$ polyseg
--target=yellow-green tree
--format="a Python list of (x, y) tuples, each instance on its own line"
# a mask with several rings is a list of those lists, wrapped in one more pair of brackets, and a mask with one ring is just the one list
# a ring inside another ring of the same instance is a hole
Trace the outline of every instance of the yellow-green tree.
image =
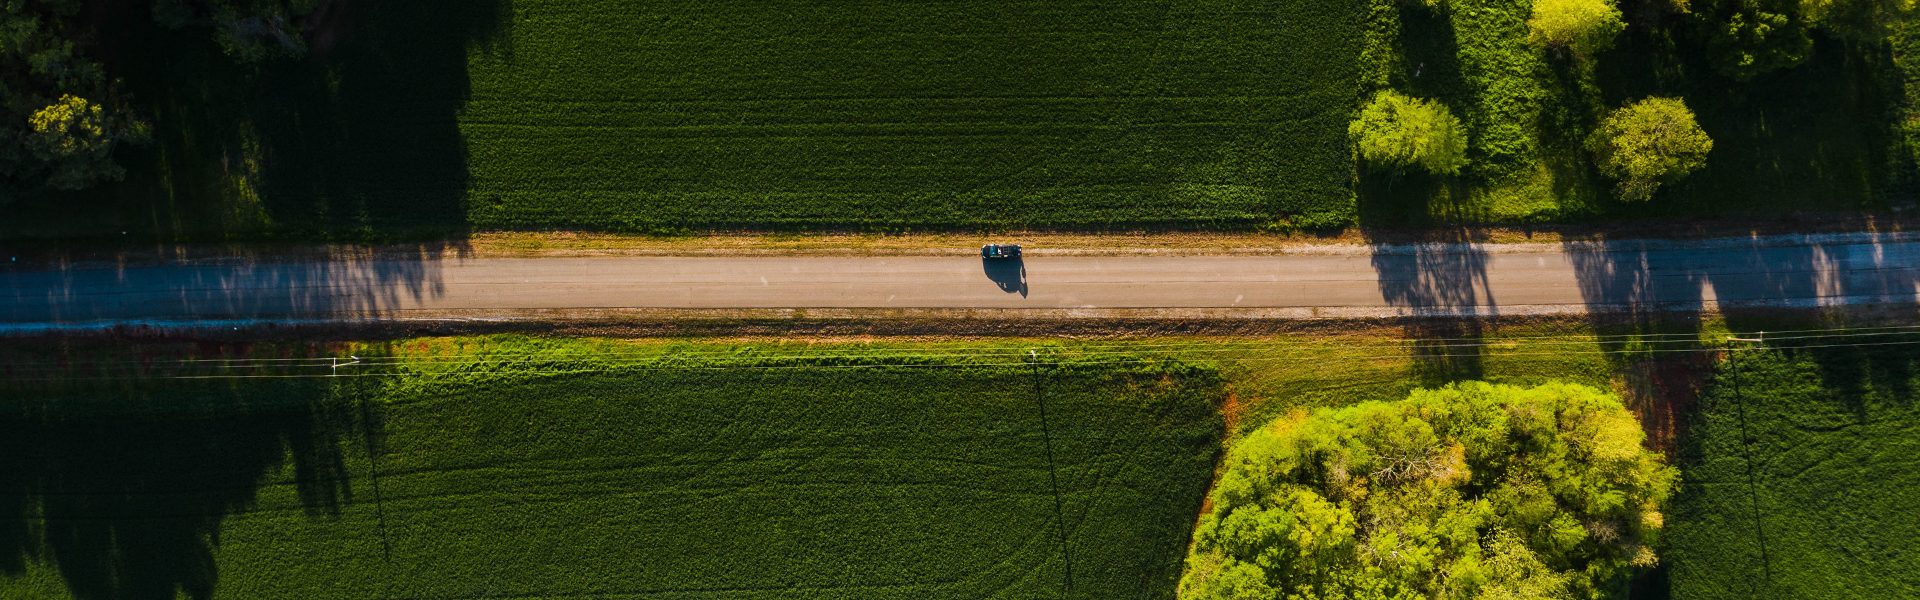
[(1714, 142), (1699, 126), (1682, 99), (1676, 98), (1650, 97), (1618, 109), (1605, 118), (1589, 142), (1600, 171), (1607, 176), (1618, 180), (1618, 196), (1625, 200), (1647, 200), (1661, 185), (1676, 181), (1704, 166)]
[(1255, 431), (1237, 445), (1211, 495), (1211, 509), (1200, 521), (1179, 590), (1182, 600), (1261, 598), (1592, 598), (1658, 560), (1653, 551), (1664, 522), (1661, 511), (1677, 480), (1677, 472), (1644, 447), (1638, 422), (1615, 397), (1589, 387), (1561, 383), (1526, 388), (1472, 382), (1416, 393), (1399, 402), (1378, 402), (1284, 418)]
[(1412, 98), (1391, 90), (1383, 90), (1375, 95), (1349, 127), (1349, 133), (1359, 157), (1372, 167), (1394, 170), (1418, 168), (1434, 174), (1453, 175), (1466, 165), (1466, 132), (1460, 121), (1443, 105), (1435, 101)]
[(1547, 47), (1568, 50), (1577, 56), (1586, 57), (1610, 47), (1614, 38), (1626, 28), (1620, 11), (1611, 0), (1535, 0), (1529, 24), (1529, 41)]

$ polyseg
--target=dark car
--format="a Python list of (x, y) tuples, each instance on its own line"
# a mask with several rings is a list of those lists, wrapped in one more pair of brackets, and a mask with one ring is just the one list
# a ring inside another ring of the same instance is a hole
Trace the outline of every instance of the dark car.
[(983, 258), (988, 259), (1005, 259), (1020, 258), (1021, 254), (1021, 246), (1012, 244), (990, 244), (982, 246), (981, 253)]

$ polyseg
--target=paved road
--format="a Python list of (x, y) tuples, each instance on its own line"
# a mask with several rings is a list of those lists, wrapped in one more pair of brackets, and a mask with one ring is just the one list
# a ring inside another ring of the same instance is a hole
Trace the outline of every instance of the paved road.
[(0, 323), (67, 323), (232, 317), (246, 318), (484, 309), (655, 308), (1252, 308), (1315, 307), (1488, 314), (1549, 307), (1548, 312), (1578, 312), (1604, 306), (1696, 307), (1716, 302), (1769, 302), (1793, 305), (1915, 301), (1920, 280), (1920, 241), (1770, 245), (1727, 243), (1705, 250), (1662, 250), (1631, 244), (1531, 248), (1442, 246), (1362, 248), (1345, 253), (1266, 256), (1035, 256), (1013, 263), (954, 257), (682, 257), (457, 259), (0, 272)]

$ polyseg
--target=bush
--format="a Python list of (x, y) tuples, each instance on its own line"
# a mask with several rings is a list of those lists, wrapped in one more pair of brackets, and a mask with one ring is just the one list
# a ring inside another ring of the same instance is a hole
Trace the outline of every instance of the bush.
[(1610, 0), (1537, 0), (1533, 5), (1529, 26), (1529, 42), (1553, 48), (1569, 50), (1577, 56), (1589, 56), (1610, 47), (1615, 36), (1626, 28), (1620, 12)]
[(1453, 175), (1466, 165), (1466, 132), (1460, 121), (1443, 105), (1435, 101), (1412, 98), (1391, 90), (1382, 90), (1364, 107), (1359, 118), (1349, 125), (1349, 135), (1355, 144), (1357, 153), (1363, 160), (1376, 166), (1395, 170), (1416, 167), (1434, 174)]
[(1705, 165), (1706, 157), (1713, 147), (1713, 141), (1699, 126), (1682, 99), (1653, 97), (1636, 102), (1615, 111), (1602, 122), (1589, 144), (1599, 168), (1606, 176), (1619, 180), (1618, 193), (1623, 200), (1647, 200), (1660, 185), (1678, 180)]
[(1420, 390), (1402, 402), (1376, 402), (1277, 421), (1253, 433), (1237, 446), (1211, 496), (1212, 509), (1200, 520), (1181, 587), (1182, 599), (1305, 597), (1557, 597), (1594, 595), (1657, 560), (1652, 551), (1663, 523), (1661, 507), (1670, 494), (1678, 473), (1643, 447), (1640, 426), (1617, 398), (1589, 387), (1558, 383), (1529, 388), (1470, 382), (1436, 390)]

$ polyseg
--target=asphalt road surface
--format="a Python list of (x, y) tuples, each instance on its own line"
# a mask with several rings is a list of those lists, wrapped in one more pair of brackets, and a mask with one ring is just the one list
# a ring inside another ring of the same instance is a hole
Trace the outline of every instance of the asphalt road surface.
[(1567, 312), (1641, 306), (1698, 307), (1713, 303), (1768, 303), (1793, 306), (1916, 301), (1920, 242), (1857, 242), (1769, 245), (1722, 241), (1708, 249), (1663, 249), (1630, 243), (1513, 248), (1452, 246), (1357, 248), (1343, 253), (1258, 256), (1034, 256), (1008, 262), (956, 257), (681, 257), (458, 259), (22, 271), (0, 273), (0, 322), (11, 324), (386, 314), (426, 311), (619, 308), (1251, 308), (1320, 307), (1409, 312), (1496, 314), (1528, 307)]

